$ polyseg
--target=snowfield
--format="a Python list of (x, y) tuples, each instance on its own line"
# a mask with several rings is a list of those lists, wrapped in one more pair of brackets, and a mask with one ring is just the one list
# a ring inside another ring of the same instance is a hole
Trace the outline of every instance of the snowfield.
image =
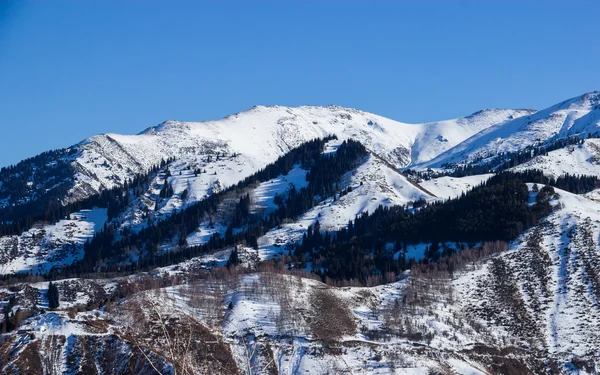
[[(167, 121), (157, 126), (149, 128), (137, 135), (104, 134), (92, 137), (78, 145), (81, 152), (74, 162), (78, 171), (76, 185), (72, 191), (94, 191), (122, 184), (125, 180), (171, 157), (189, 163), (200, 162), (212, 155), (212, 160), (205, 163), (214, 171), (233, 180), (222, 182), (229, 185), (240, 180), (268, 164), (291, 149), (309, 140), (335, 134), (342, 140), (350, 138), (359, 141), (397, 167), (402, 167), (427, 161), (482, 130), (532, 112), (528, 110), (484, 110), (460, 119), (420, 124), (406, 124), (363, 111), (335, 106), (321, 107), (268, 107), (258, 106), (247, 111), (232, 115), (218, 121), (196, 122)], [(239, 155), (238, 163), (230, 165), (216, 161), (216, 153)]]
[(600, 90), (570, 99), (540, 111), (489, 127), (428, 161), (420, 163), (414, 167), (420, 169), (431, 167), (439, 167), (446, 163), (455, 163), (474, 160), (505, 152), (512, 152), (521, 150), (530, 145), (539, 144), (556, 139), (561, 139), (573, 135), (586, 135), (598, 132), (600, 124)]
[(48, 272), (53, 267), (60, 267), (68, 265), (83, 258), (83, 245), (88, 239), (92, 238), (95, 232), (102, 229), (107, 219), (106, 209), (95, 208), (91, 210), (84, 210), (71, 214), (69, 219), (61, 220), (53, 225), (38, 225), (18, 236), (6, 236), (0, 238), (0, 274), (5, 275), (24, 272), (36, 274)]
[(454, 177), (446, 176), (435, 178), (425, 181), (420, 182), (419, 185), (423, 187), (441, 199), (449, 199), (456, 198), (488, 180), (494, 174), (483, 174), (479, 175), (467, 176), (458, 178)]
[(543, 171), (545, 175), (556, 178), (564, 174), (600, 176), (600, 139), (585, 139), (582, 144), (572, 145), (556, 150), (550, 152), (546, 155), (537, 156), (531, 160), (515, 167), (511, 168), (512, 171), (520, 171), (536, 169)]

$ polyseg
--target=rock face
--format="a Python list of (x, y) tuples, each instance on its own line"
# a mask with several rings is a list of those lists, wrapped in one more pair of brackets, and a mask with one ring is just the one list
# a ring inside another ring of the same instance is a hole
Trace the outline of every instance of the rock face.
[[(173, 355), (165, 346), (165, 339), (159, 335), (160, 327), (155, 327), (153, 322), (147, 322), (144, 337), (129, 334), (127, 327), (117, 326), (99, 317), (80, 313), (73, 319), (53, 313), (49, 313), (38, 319), (34, 319), (5, 341), (0, 349), (4, 358), (11, 357), (10, 361), (2, 367), (3, 373), (14, 374), (76, 373), (87, 374), (146, 374), (158, 371), (162, 373), (172, 373), (177, 368), (179, 373), (216, 373), (220, 371), (239, 372), (228, 346), (218, 342), (218, 338), (202, 325), (194, 322), (182, 324), (178, 318), (171, 318), (168, 322), (168, 333), (175, 341), (180, 337), (193, 335), (193, 341), (189, 342), (183, 341), (174, 343), (176, 350)], [(186, 363), (171, 359), (183, 354), (184, 349), (188, 354)]]

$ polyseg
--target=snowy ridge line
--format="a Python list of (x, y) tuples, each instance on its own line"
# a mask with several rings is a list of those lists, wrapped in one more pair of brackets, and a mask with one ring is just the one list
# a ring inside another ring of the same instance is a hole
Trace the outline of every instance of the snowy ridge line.
[(429, 167), (440, 167), (446, 164), (465, 163), (488, 159), (492, 155), (497, 155), (507, 152), (516, 152), (537, 144), (545, 144), (575, 136), (584, 136), (597, 133), (600, 128), (600, 91), (595, 91), (572, 98), (537, 112), (514, 118), (508, 121), (496, 124), (482, 130), (427, 161), (414, 163), (414, 169), (425, 169)]
[[(76, 202), (103, 190), (119, 186), (136, 174), (170, 158), (190, 164), (199, 163), (217, 173), (221, 181), (227, 186), (240, 180), (273, 161), (290, 149), (308, 140), (334, 134), (340, 139), (356, 139), (397, 168), (425, 162), (487, 128), (531, 113), (533, 111), (493, 109), (481, 111), (462, 118), (435, 122), (412, 124), (400, 122), (367, 112), (336, 106), (269, 107), (257, 106), (249, 110), (231, 115), (217, 121), (193, 122), (165, 121), (159, 125), (150, 127), (136, 135), (104, 134), (96, 135), (76, 144), (71, 148), (78, 153), (60, 159), (74, 167), (72, 175), (74, 182), (69, 191), (59, 198), (64, 202)], [(239, 159), (224, 166), (213, 157), (217, 154), (238, 155)], [(26, 199), (41, 199), (45, 198), (32, 195)], [(214, 160), (206, 163), (202, 162), (212, 155)]]
[(379, 155), (371, 150), (366, 149), (368, 150), (368, 151), (387, 166), (394, 171), (399, 174), (404, 178), (411, 184), (420, 190), (429, 195), (435, 198), (437, 198), (437, 196), (426, 189), (420, 185), (413, 181), (405, 175), (390, 163), (383, 158)]

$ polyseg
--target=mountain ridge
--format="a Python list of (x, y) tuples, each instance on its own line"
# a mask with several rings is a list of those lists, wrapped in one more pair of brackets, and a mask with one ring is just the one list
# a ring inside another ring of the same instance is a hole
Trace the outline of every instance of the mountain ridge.
[[(335, 106), (322, 107), (308, 106), (294, 108), (279, 106), (265, 107), (257, 106), (249, 110), (228, 116), (221, 120), (201, 122), (185, 122), (169, 120), (143, 131), (137, 136), (122, 135), (112, 133), (90, 137), (82, 145), (83, 151), (94, 149), (100, 154), (104, 154), (102, 147), (109, 147), (102, 138), (115, 141), (126, 154), (123, 158), (134, 155), (135, 162), (146, 168), (152, 163), (158, 162), (159, 157), (178, 156), (172, 147), (202, 147), (195, 141), (218, 141), (220, 150), (249, 154), (256, 160), (258, 155), (247, 148), (247, 140), (251, 139), (257, 145), (266, 136), (263, 148), (271, 148), (269, 155), (259, 155), (262, 159), (272, 161), (275, 156), (304, 140), (329, 134), (335, 134), (343, 138), (352, 137), (359, 139), (387, 160), (398, 167), (409, 165), (415, 159), (426, 159), (459, 142), (466, 136), (512, 116), (526, 114), (522, 112), (509, 110), (489, 110), (486, 116), (468, 119), (464, 118), (420, 124), (406, 124), (362, 111)], [(152, 145), (145, 153), (130, 149), (139, 140), (138, 148), (148, 147), (147, 143), (152, 143), (148, 136), (179, 139), (179, 142), (169, 142), (166, 146)], [(134, 162), (123, 162), (132, 169)], [(90, 171), (95, 172), (96, 167), (90, 167)], [(122, 173), (121, 178), (125, 178), (128, 173)], [(159, 155), (152, 159), (149, 154)], [(93, 155), (92, 157), (101, 157), (105, 155)], [(100, 147), (92, 147), (101, 143)]]
[(414, 168), (440, 167), (446, 164), (469, 162), (506, 152), (514, 152), (536, 144), (543, 144), (576, 135), (586, 135), (596, 132), (600, 129), (600, 91), (594, 91), (574, 97), (531, 114), (489, 127), (476, 134), (428, 161), (418, 164)]

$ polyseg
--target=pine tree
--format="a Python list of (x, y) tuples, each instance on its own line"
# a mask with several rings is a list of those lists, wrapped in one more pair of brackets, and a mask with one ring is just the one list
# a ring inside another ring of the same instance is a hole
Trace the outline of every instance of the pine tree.
[(227, 267), (235, 266), (239, 264), (238, 252), (237, 251), (237, 246), (236, 246), (230, 255), (230, 256), (227, 262)]
[(55, 309), (59, 307), (59, 291), (56, 285), (51, 282), (49, 283), (48, 294), (48, 298), (49, 308), (51, 309)]

